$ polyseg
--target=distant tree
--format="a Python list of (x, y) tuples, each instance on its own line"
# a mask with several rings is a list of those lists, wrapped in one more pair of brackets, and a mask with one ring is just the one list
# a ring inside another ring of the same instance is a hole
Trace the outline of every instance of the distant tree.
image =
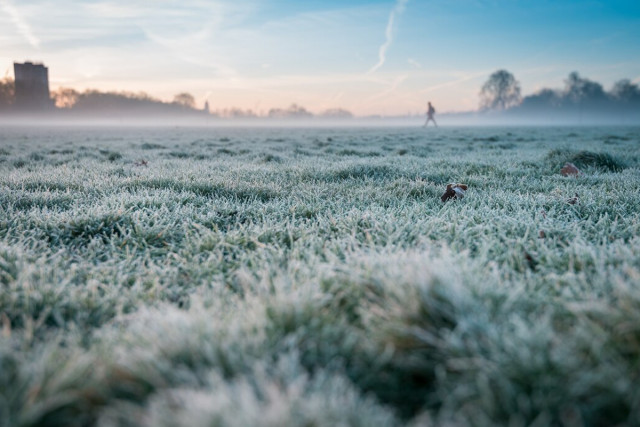
[(195, 99), (191, 94), (184, 92), (186, 93), (182, 93), (175, 95), (173, 103), (189, 109), (195, 109)]
[(337, 119), (348, 119), (353, 118), (353, 114), (349, 111), (344, 109), (338, 108), (332, 108), (334, 109), (330, 109), (326, 110), (320, 114), (320, 117), (326, 118)]
[(558, 108), (562, 105), (562, 95), (560, 91), (545, 88), (531, 95), (524, 96), (521, 103), (514, 109), (521, 113), (540, 113)]
[(57, 108), (62, 108), (69, 109), (73, 107), (77, 102), (81, 94), (75, 90), (70, 88), (60, 88), (52, 93), (52, 97)]
[(220, 111), (214, 112), (214, 115), (224, 118), (238, 119), (253, 118), (258, 118), (257, 114), (251, 109), (243, 110), (240, 108), (234, 107), (226, 108)]
[(519, 83), (511, 73), (505, 70), (498, 70), (492, 74), (482, 88), (480, 94), (481, 101), (480, 106), (482, 110), (504, 110), (513, 106), (518, 105), (521, 101), (521, 92)]
[(546, 110), (550, 108), (555, 108), (561, 106), (562, 94), (558, 91), (546, 88), (531, 95), (524, 97), (519, 107), (523, 110)]
[(286, 110), (279, 108), (271, 108), (268, 112), (267, 116), (270, 118), (281, 118), (286, 117)]
[(561, 89), (543, 89), (533, 94), (525, 96), (519, 106), (513, 110), (514, 113), (539, 114), (551, 114), (545, 119), (560, 120), (566, 119), (571, 121), (580, 120), (617, 123), (623, 122), (631, 123), (640, 119), (640, 86), (626, 78), (615, 83), (610, 91), (605, 91), (600, 83), (584, 78), (577, 72), (571, 72), (564, 81), (565, 86)]
[(138, 110), (146, 108), (163, 106), (162, 102), (152, 98), (144, 92), (137, 93), (129, 92), (101, 92), (97, 90), (89, 89), (78, 95), (76, 100), (71, 109), (80, 112), (120, 112)]
[(5, 78), (0, 81), (0, 108), (4, 109), (10, 107), (14, 103), (15, 99), (15, 89), (14, 80), (9, 78)]
[(268, 115), (269, 118), (293, 118), (297, 119), (304, 118), (310, 118), (314, 115), (303, 107), (296, 104), (292, 104), (288, 109), (273, 109), (269, 110)]
[(575, 103), (582, 103), (585, 101), (592, 103), (606, 100), (607, 96), (601, 84), (581, 77), (578, 72), (571, 72), (565, 82), (565, 97)]
[(154, 98), (143, 92), (136, 93), (132, 92), (103, 92), (93, 89), (86, 90), (83, 92), (77, 92), (72, 89), (65, 89), (63, 88), (56, 91), (52, 94), (57, 107), (62, 108), (66, 108), (75, 113), (82, 114), (104, 114), (111, 115), (130, 114), (145, 115), (170, 114), (190, 112), (191, 110), (185, 110), (184, 106), (174, 103), (166, 103)]
[(627, 103), (631, 102), (634, 103), (640, 103), (640, 89), (638, 85), (633, 83), (628, 79), (622, 79), (615, 83), (611, 91), (611, 95), (617, 100)]

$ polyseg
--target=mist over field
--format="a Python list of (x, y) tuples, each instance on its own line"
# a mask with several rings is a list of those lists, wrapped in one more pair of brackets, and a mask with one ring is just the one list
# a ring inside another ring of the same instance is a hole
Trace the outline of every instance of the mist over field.
[[(51, 93), (43, 88), (35, 99), (29, 91), (21, 95), (13, 79), (0, 79), (0, 124), (12, 126), (49, 125), (74, 126), (209, 126), (244, 127), (362, 127), (417, 126), (425, 122), (426, 114), (419, 110), (407, 113), (358, 115), (342, 107), (326, 108), (314, 112), (295, 102), (286, 107), (273, 107), (266, 110), (243, 109), (231, 106), (212, 110), (207, 100), (202, 107), (197, 106), (194, 95), (184, 92), (176, 94), (171, 102), (161, 100), (143, 92), (85, 90), (81, 91), (62, 87)], [(455, 112), (433, 110), (438, 123), (447, 126), (630, 126), (640, 124), (640, 86), (629, 79), (620, 79), (608, 90), (601, 84), (572, 71), (561, 88), (544, 88), (526, 95), (522, 94), (520, 83), (511, 72), (501, 69), (490, 74), (480, 91), (478, 108)], [(27, 68), (46, 69), (41, 65), (26, 64)]]
[[(424, 115), (354, 117), (348, 118), (329, 118), (325, 117), (287, 118), (250, 117), (225, 118), (203, 115), (152, 115), (138, 114), (134, 111), (113, 114), (78, 116), (62, 114), (13, 114), (0, 117), (0, 127), (79, 128), (103, 127), (115, 129), (122, 128), (152, 127), (156, 128), (191, 127), (207, 129), (214, 132), (220, 128), (250, 129), (313, 128), (336, 129), (369, 128), (396, 128), (419, 127), (425, 123)], [(634, 110), (617, 112), (593, 110), (581, 111), (577, 110), (571, 111), (548, 111), (532, 113), (517, 111), (446, 113), (437, 115), (438, 126), (476, 128), (509, 127), (513, 128), (532, 127), (546, 128), (563, 127), (591, 128), (595, 126), (614, 127), (633, 127), (640, 123), (640, 110)]]
[[(378, 128), (68, 127), (64, 126), (0, 127), (0, 426), (82, 425), (272, 425), (636, 425), (640, 415), (640, 239), (640, 127), (398, 127)], [(448, 182), (468, 185), (463, 199), (440, 200)], [(568, 161), (580, 170), (579, 176), (562, 176), (559, 171)]]

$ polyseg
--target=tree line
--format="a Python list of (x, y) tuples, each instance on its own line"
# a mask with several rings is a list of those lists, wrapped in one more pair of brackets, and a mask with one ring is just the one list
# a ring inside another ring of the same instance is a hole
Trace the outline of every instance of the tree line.
[[(601, 84), (581, 76), (578, 72), (571, 72), (564, 81), (564, 87), (556, 89), (545, 88), (527, 96), (522, 97), (520, 84), (511, 72), (501, 69), (491, 74), (480, 90), (480, 112), (500, 112), (508, 114), (527, 114), (575, 112), (588, 114), (592, 113), (603, 114), (640, 113), (640, 86), (628, 79), (622, 79), (616, 82), (610, 90), (605, 90)], [(316, 115), (299, 105), (293, 104), (287, 108), (273, 108), (265, 112), (258, 113), (250, 109), (230, 108), (210, 111), (207, 104), (204, 109), (197, 109), (194, 96), (186, 92), (177, 94), (170, 103), (150, 96), (143, 92), (104, 92), (92, 89), (81, 92), (68, 88), (61, 88), (50, 93), (57, 110), (66, 111), (76, 115), (103, 115), (129, 113), (142, 115), (206, 113), (216, 117), (232, 119), (249, 119), (263, 117), (273, 119), (308, 119), (316, 117), (331, 119), (348, 119), (353, 117), (352, 112), (339, 108), (329, 109)], [(13, 79), (5, 78), (0, 80), (0, 111), (12, 111), (15, 100), (15, 87)]]
[(180, 114), (202, 112), (196, 108), (195, 98), (190, 93), (178, 93), (170, 103), (150, 96), (143, 92), (136, 93), (130, 92), (103, 92), (92, 89), (81, 92), (68, 88), (61, 88), (51, 93), (57, 109), (79, 114), (103, 114), (113, 112), (133, 112), (144, 115), (145, 113), (152, 114), (165, 113)]
[(571, 72), (564, 81), (564, 87), (559, 89), (545, 88), (522, 98), (520, 84), (513, 74), (503, 69), (492, 73), (480, 91), (480, 110), (485, 112), (494, 111), (500, 111), (513, 113), (568, 112), (601, 113), (618, 114), (622, 112), (640, 112), (640, 86), (628, 79), (622, 79), (616, 82), (608, 91), (599, 83), (583, 77), (577, 72)]
[[(60, 88), (51, 92), (51, 97), (54, 102), (55, 110), (79, 116), (87, 116), (125, 114), (135, 114), (139, 116), (171, 114), (183, 115), (188, 114), (206, 114), (216, 117), (228, 119), (251, 119), (258, 118), (281, 119), (308, 119), (316, 117), (327, 119), (348, 119), (353, 117), (352, 112), (339, 108), (328, 109), (318, 114), (314, 114), (298, 104), (292, 104), (287, 108), (273, 108), (265, 112), (258, 113), (250, 109), (231, 108), (209, 111), (208, 103), (201, 109), (197, 108), (195, 98), (189, 93), (184, 92), (175, 95), (171, 102), (166, 102), (151, 96), (143, 92), (136, 93), (123, 91), (119, 92), (110, 91), (104, 92), (93, 89), (89, 89), (82, 92), (69, 88)], [(11, 78), (0, 79), (0, 111), (10, 111), (14, 108), (15, 96), (15, 89), (14, 82)]]
[[(69, 88), (59, 88), (58, 90), (52, 91), (50, 95), (56, 110), (80, 114), (100, 114), (112, 112), (130, 112), (155, 114), (160, 113), (185, 113), (202, 112), (197, 109), (194, 97), (188, 93), (178, 93), (170, 103), (154, 98), (143, 92), (136, 93), (123, 91), (119, 92), (104, 92), (93, 89), (89, 89), (82, 92)], [(0, 111), (12, 111), (15, 106), (15, 88), (14, 79), (5, 78), (0, 81)]]

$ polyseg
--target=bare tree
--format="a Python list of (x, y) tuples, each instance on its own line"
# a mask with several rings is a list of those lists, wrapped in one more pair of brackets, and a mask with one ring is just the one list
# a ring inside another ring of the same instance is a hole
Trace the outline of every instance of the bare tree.
[(173, 103), (177, 104), (186, 108), (194, 109), (195, 107), (195, 100), (193, 96), (191, 94), (187, 93), (182, 93), (175, 95)]
[(511, 73), (505, 70), (498, 70), (492, 74), (482, 88), (480, 94), (481, 101), (480, 108), (484, 110), (504, 110), (513, 106), (518, 105), (521, 101), (521, 92), (519, 83)]
[(57, 108), (65, 108), (69, 109), (73, 107), (77, 102), (81, 94), (75, 90), (70, 88), (60, 88), (52, 93), (52, 97)]
[(14, 103), (15, 99), (15, 90), (14, 79), (5, 78), (0, 80), (0, 108), (8, 108)]

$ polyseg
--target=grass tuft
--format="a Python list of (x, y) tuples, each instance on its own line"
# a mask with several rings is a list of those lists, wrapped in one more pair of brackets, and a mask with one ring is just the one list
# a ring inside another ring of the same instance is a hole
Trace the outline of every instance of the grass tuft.
[(565, 163), (569, 162), (574, 164), (579, 168), (591, 168), (602, 171), (609, 172), (617, 172), (621, 171), (627, 167), (625, 163), (618, 158), (613, 156), (609, 153), (595, 152), (584, 150), (580, 151), (576, 151), (565, 149), (553, 149), (545, 157), (546, 162), (555, 169), (561, 168)]

